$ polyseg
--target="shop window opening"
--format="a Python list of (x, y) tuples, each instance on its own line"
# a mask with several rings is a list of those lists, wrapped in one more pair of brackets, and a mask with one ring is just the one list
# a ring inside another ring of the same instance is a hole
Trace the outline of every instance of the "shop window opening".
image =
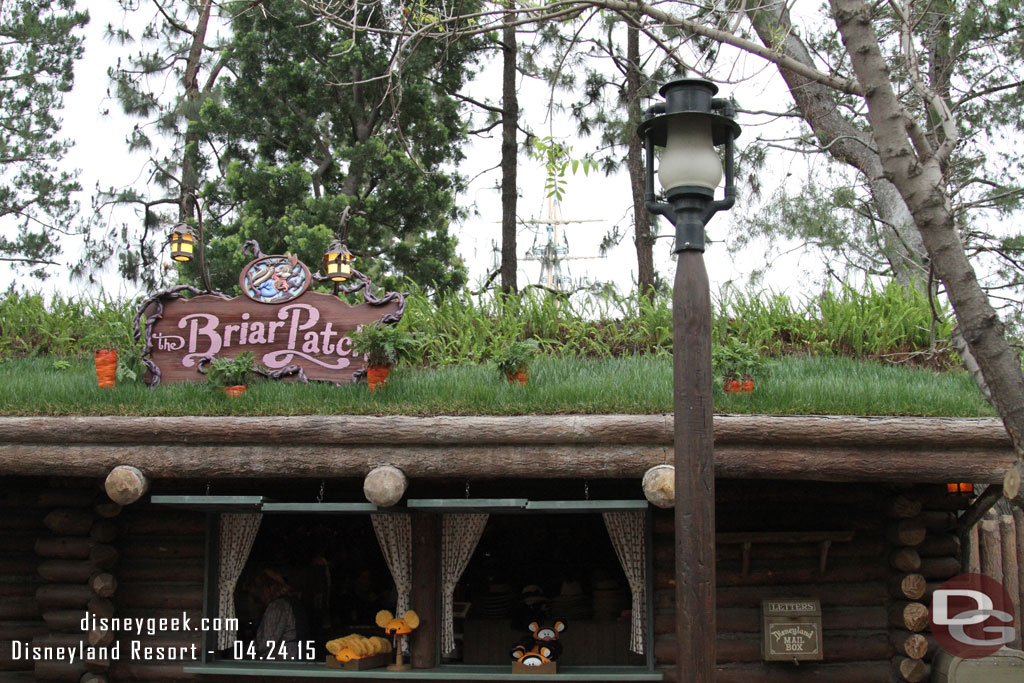
[[(253, 642), (258, 649), (257, 630), (270, 600), (283, 595), (291, 602), (299, 640), (314, 640), (316, 660), (322, 662), (326, 642), (340, 634), (358, 633), (369, 637), (381, 634), (380, 628), (375, 623), (375, 615), (383, 608), (394, 612), (398, 599), (398, 593), (369, 517), (365, 515), (264, 515), (234, 592), (236, 615), (239, 621), (237, 641), (244, 644), (240, 649), (245, 653)], [(221, 653), (224, 658), (234, 658), (236, 646)]]
[(512, 646), (529, 634), (528, 625), (534, 621), (547, 625), (560, 620), (567, 626), (560, 636), (561, 650), (558, 665), (615, 666), (645, 666), (647, 657), (631, 650), (632, 620), (632, 598), (630, 585), (601, 514), (585, 513), (577, 514), (489, 514), (478, 543), (453, 592), (454, 650), (442, 654), (443, 662), (473, 665), (509, 664)]

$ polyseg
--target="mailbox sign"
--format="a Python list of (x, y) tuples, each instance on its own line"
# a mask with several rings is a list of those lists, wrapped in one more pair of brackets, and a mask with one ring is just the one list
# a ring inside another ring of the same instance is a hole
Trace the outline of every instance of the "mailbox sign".
[(821, 643), (821, 615), (820, 602), (816, 599), (808, 598), (788, 599), (768, 599), (762, 601), (762, 656), (765, 661), (811, 661), (823, 659)]

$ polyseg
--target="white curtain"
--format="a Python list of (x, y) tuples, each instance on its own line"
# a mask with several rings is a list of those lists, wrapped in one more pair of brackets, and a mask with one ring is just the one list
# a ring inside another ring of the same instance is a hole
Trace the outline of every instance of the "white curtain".
[(488, 518), (488, 514), (473, 513), (469, 514), (444, 514), (442, 526), (442, 558), (441, 575), (443, 592), (442, 637), (441, 647), (442, 654), (449, 654), (455, 649), (453, 603), (454, 593), (457, 584), (472, 556), (482, 534)]
[[(262, 517), (262, 513), (226, 513), (219, 516), (219, 566), (218, 585), (219, 615), (222, 624), (232, 623), (236, 616), (234, 594), (238, 579), (246, 563), (259, 528)], [(218, 649), (230, 648), (237, 635), (236, 629), (220, 629), (218, 633)]]
[(645, 515), (644, 511), (630, 511), (626, 512), (604, 512), (603, 517), (613, 545), (629, 584), (632, 597), (632, 616), (630, 646), (631, 651), (643, 655), (645, 646), (647, 618)]
[(371, 521), (384, 557), (394, 579), (397, 595), (396, 616), (402, 615), (409, 609), (412, 586), (412, 540), (410, 515), (404, 514), (370, 514)]

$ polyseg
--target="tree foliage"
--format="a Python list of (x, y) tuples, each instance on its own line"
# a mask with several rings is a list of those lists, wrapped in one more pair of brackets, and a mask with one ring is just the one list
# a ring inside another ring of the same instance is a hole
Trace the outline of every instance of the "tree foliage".
[[(962, 238), (986, 285), (1009, 319), (1020, 318), (1024, 271), (1017, 230), (1012, 228), (1012, 216), (1021, 208), (1023, 157), (1014, 145), (992, 144), (1022, 131), (1018, 113), (1023, 95), (1019, 73), (1022, 55), (1013, 16), (1004, 0), (982, 3), (959, 3), (952, 0), (927, 4), (893, 3), (879, 5), (873, 12), (873, 22), (900, 101), (908, 115), (922, 123), (922, 137), (937, 148), (950, 137), (941, 117), (956, 117), (958, 129), (943, 172)], [(790, 237), (821, 249), (829, 260), (871, 274), (896, 275), (906, 282), (903, 263), (914, 262), (909, 271), (923, 285), (928, 276), (928, 258), (922, 243), (900, 230), (892, 208), (880, 193), (864, 164), (839, 151), (842, 146), (838, 126), (829, 127), (829, 134), (803, 124), (788, 141), (770, 140), (765, 145), (835, 158), (855, 166), (865, 175), (856, 180), (841, 172), (810, 173), (802, 187), (778, 188), (758, 214), (749, 214), (740, 222), (738, 245), (753, 236)], [(798, 30), (789, 14), (751, 10), (752, 28), (765, 42), (793, 55), (802, 39), (809, 57), (831, 71), (851, 77), (850, 65), (834, 21)], [(853, 95), (832, 92), (830, 99), (835, 105), (832, 115), (841, 119), (847, 131), (863, 136), (867, 130), (864, 103)], [(819, 208), (805, 213), (793, 208), (814, 202)], [(945, 114), (935, 107), (936, 96), (944, 100)], [(833, 223), (818, 219), (831, 210)]]
[[(450, 168), (462, 158), (463, 127), (458, 100), (451, 95), (461, 89), (473, 63), (474, 40), (456, 44), (428, 43), (397, 61), (399, 42), (385, 35), (340, 31), (295, 2), (276, 0), (234, 17), (232, 53), (228, 65), (235, 77), (223, 87), (223, 98), (207, 100), (202, 109), (202, 132), (218, 146), (224, 175), (204, 188), (215, 217), (207, 221), (211, 275), (216, 286), (228, 288), (245, 260), (238, 247), (255, 238), (266, 253), (296, 252), (303, 261), (316, 265), (333, 236), (345, 237), (358, 267), (383, 285), (406, 278), (442, 290), (462, 285), (466, 271), (457, 258), (449, 224), (459, 216), (453, 196), (463, 182)], [(398, 3), (363, 6), (361, 20), (374, 24), (401, 12)], [(343, 209), (351, 209), (347, 235), (337, 234)]]
[(58, 138), (62, 122), (57, 117), (65, 94), (73, 87), (74, 63), (82, 54), (82, 36), (76, 32), (88, 22), (88, 13), (75, 10), (74, 0), (23, 0), (19, 2), (0, 2), (0, 260), (11, 262), (41, 278), (46, 277), (46, 266), (56, 264), (61, 236), (83, 230), (70, 225), (78, 212), (70, 194), (80, 189), (76, 179), (77, 173), (59, 169), (58, 164), (72, 143)]
[(105, 238), (96, 242), (89, 257), (98, 262), (108, 254), (116, 254), (119, 273), (128, 280), (153, 288), (161, 275), (156, 269), (167, 228), (178, 222), (196, 219), (195, 200), (203, 178), (216, 171), (216, 152), (196, 130), (202, 103), (218, 95), (218, 86), (231, 45), (229, 38), (211, 30), (210, 24), (224, 24), (230, 18), (230, 6), (216, 5), (210, 0), (194, 2), (118, 0), (129, 18), (148, 10), (153, 14), (135, 34), (124, 26), (107, 25), (107, 38), (128, 49), (108, 71), (113, 94), (126, 114), (139, 120), (124, 139), (130, 151), (145, 155), (142, 176), (148, 179), (146, 187), (106, 188), (96, 199), (98, 210), (116, 206), (135, 206), (140, 223), (115, 225)]

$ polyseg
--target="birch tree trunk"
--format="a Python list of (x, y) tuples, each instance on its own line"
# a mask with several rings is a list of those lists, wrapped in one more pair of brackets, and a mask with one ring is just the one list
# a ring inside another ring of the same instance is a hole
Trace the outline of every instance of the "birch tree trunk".
[[(885, 60), (872, 24), (870, 7), (862, 0), (829, 0), (843, 42), (865, 96), (873, 146), (878, 151), (884, 173), (896, 188), (910, 211), (936, 273), (944, 285), (962, 334), (982, 371), (1019, 458), (1024, 457), (1024, 377), (1018, 359), (1006, 339), (1003, 325), (978, 281), (956, 229), (951, 199), (948, 195), (942, 169), (956, 140), (947, 138), (937, 147), (929, 142), (922, 129), (902, 107), (893, 89), (889, 66)], [(943, 123), (947, 130), (956, 130), (957, 124), (947, 107)]]
[[(870, 188), (876, 208), (887, 227), (881, 243), (883, 254), (891, 265), (895, 279), (905, 288), (916, 286), (923, 291), (927, 286), (928, 256), (920, 234), (916, 229), (913, 216), (894, 185), (884, 172), (881, 160), (874, 146), (870, 133), (856, 127), (840, 114), (842, 110), (835, 89), (779, 64), (779, 70), (802, 116), (830, 156), (859, 170)], [(771, 3), (748, 10), (748, 16), (763, 45), (776, 48), (788, 57), (812, 68), (816, 67), (808, 49), (793, 27), (787, 7), (782, 3)]]

